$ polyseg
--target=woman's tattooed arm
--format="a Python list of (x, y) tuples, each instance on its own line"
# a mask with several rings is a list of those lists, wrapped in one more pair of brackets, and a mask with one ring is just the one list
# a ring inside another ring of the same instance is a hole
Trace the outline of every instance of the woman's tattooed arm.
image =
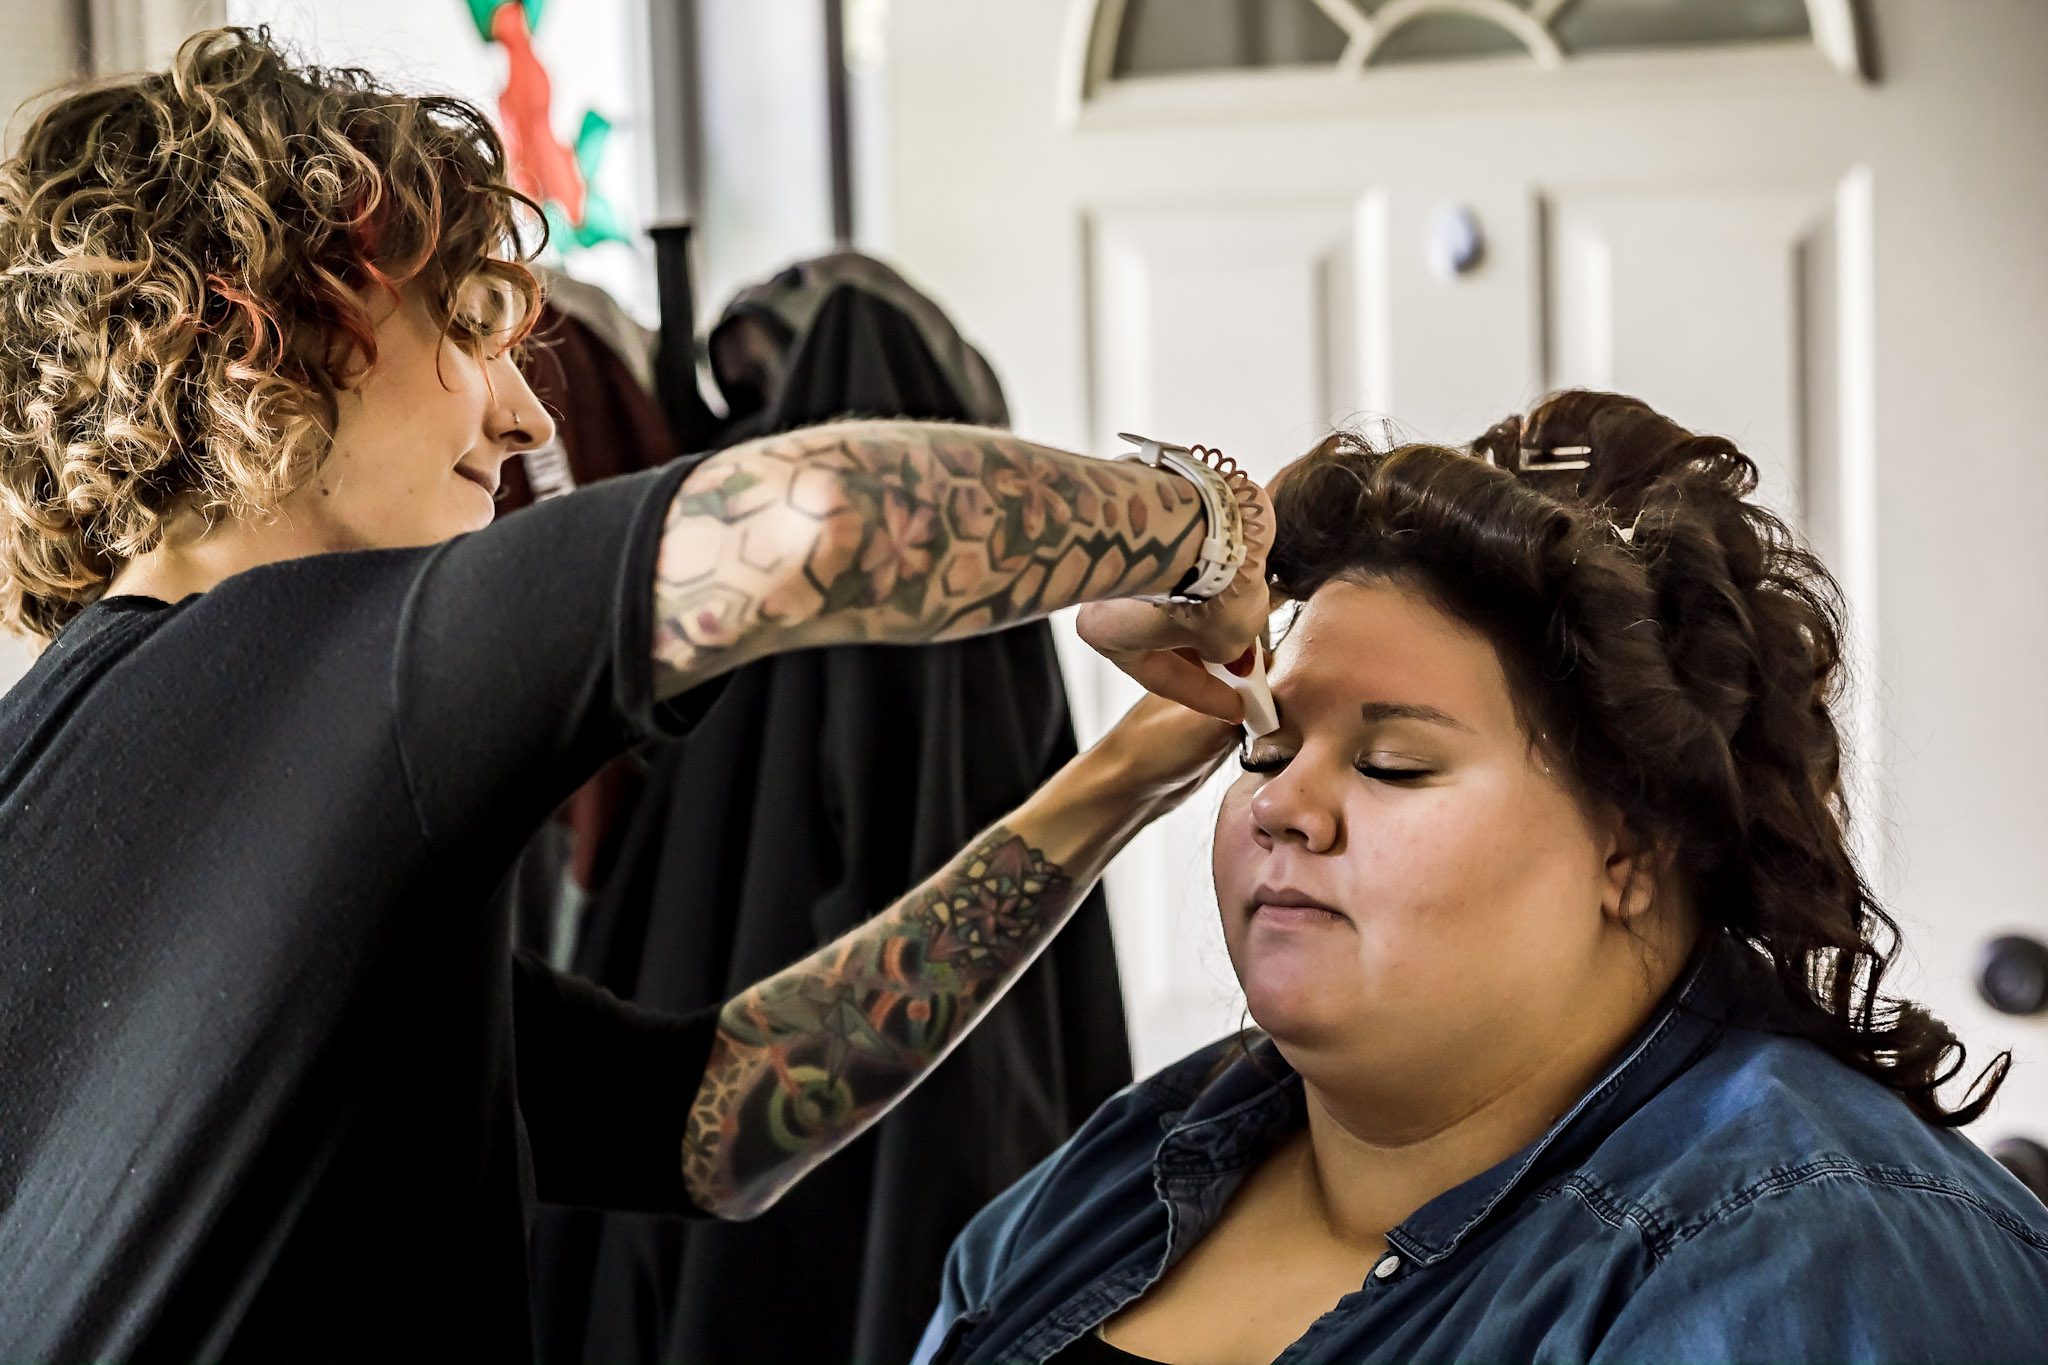
[(997, 628), (1089, 600), (1170, 592), (1193, 564), (1206, 527), (1196, 490), (1178, 475), (1056, 451), (991, 430), (927, 422), (838, 423), (744, 444), (715, 456), (691, 473), (672, 505), (661, 548), (655, 595), (656, 692), (667, 696), (770, 652), (827, 644), (945, 639)]
[(689, 1117), (681, 1156), (685, 1185), (699, 1206), (723, 1218), (744, 1218), (762, 1212), (806, 1172), (855, 1138), (928, 1074), (1052, 940), (1114, 855), (1139, 829), (1197, 788), (1234, 741), (1236, 729), (1149, 697), (1095, 746), (1073, 760), (1019, 807), (908, 896), (820, 951), (730, 1000)]
[(873, 922), (727, 1003), (697, 1102), (691, 1112), (684, 1156), (685, 1182), (699, 1204), (729, 1217), (748, 1217), (764, 1209), (810, 1167), (852, 1139), (934, 1066), (1060, 927), (1085, 893), (1062, 868), (1016, 833), (998, 825), (927, 883)]

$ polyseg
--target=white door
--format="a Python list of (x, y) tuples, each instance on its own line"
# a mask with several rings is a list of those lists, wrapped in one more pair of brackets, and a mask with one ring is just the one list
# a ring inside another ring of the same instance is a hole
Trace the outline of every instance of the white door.
[[(1043, 0), (894, 0), (890, 57), (891, 249), (956, 312), (1000, 367), (1024, 433), (1108, 452), (1118, 429), (1213, 444), (1267, 475), (1333, 425), (1393, 418), (1405, 434), (1462, 442), (1549, 389), (1582, 384), (1636, 393), (1690, 425), (1731, 435), (1764, 466), (1766, 496), (1807, 531), (1851, 595), (1860, 686), (1851, 705), (1862, 835), (1882, 892), (1907, 927), (1911, 985), (1986, 1055), (2008, 1045), (2021, 1055), (1993, 1129), (2048, 1134), (2048, 1066), (2048, 1022), (2001, 1017), (1979, 1005), (1970, 982), (1978, 944), (2002, 928), (2048, 936), (2048, 788), (2036, 776), (2048, 747), (2027, 676), (2048, 662), (2048, 623), (2018, 587), (2048, 576), (2048, 472), (2016, 445), (2034, 428), (2026, 376), (2048, 358), (2044, 273), (2030, 235), (2048, 207), (2040, 166), (2048, 149), (2048, 6), (1990, 0), (1937, 7), (1901, 0), (1861, 7), (1796, 0), (1086, 0), (1057, 17)], [(1153, 1068), (1241, 1022), (1207, 877), (1212, 794), (1146, 834), (1109, 877), (1140, 1071)], [(1084, 741), (1127, 703), (1125, 682), (1077, 650), (1067, 657)], [(2003, 451), (1968, 444), (2003, 430)]]

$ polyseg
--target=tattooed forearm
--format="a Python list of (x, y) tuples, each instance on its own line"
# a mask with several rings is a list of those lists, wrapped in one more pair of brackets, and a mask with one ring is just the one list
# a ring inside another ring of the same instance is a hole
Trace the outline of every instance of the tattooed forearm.
[(699, 1205), (731, 1218), (757, 1214), (813, 1166), (861, 1133), (937, 1063), (1049, 940), (1086, 889), (1005, 825), (996, 827), (928, 882), (875, 920), (729, 1002), (688, 1124), (683, 1167), (686, 1185)]
[(670, 510), (656, 588), (658, 690), (669, 693), (767, 652), (819, 644), (952, 638), (1029, 619), (1081, 601), (1170, 591), (1192, 564), (1205, 528), (1199, 498), (1186, 480), (1148, 468), (1075, 456), (984, 429), (915, 423), (844, 423), (754, 442), (714, 457), (692, 474)]

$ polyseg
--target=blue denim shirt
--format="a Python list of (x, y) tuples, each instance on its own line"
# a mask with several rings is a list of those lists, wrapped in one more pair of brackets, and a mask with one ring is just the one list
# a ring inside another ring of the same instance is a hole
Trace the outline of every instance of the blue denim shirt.
[[(1895, 1094), (1809, 1043), (1761, 1028), (1746, 953), (1718, 942), (1697, 957), (1666, 1002), (1589, 1093), (1537, 1143), (1423, 1206), (1387, 1236), (1389, 1251), (1369, 1274), (1278, 1358), (1280, 1362), (1429, 1361), (2048, 1361), (2048, 1209), (1966, 1137), (1921, 1121)], [(1114, 1096), (1063, 1146), (976, 1217), (950, 1251), (940, 1306), (918, 1350), (918, 1365), (1041, 1362), (1133, 1301), (1212, 1227), (1241, 1179), (1305, 1118), (1302, 1083), (1267, 1042), (1229, 1063), (1235, 1040), (1213, 1046)]]

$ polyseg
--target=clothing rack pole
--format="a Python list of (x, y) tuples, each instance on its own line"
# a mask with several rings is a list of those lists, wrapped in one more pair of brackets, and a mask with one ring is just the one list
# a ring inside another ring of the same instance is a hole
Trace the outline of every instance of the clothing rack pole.
[(687, 220), (656, 224), (649, 229), (655, 251), (660, 328), (654, 363), (656, 393), (668, 418), (680, 450), (692, 454), (712, 447), (722, 422), (705, 399), (699, 382), (695, 338), (695, 306), (691, 264), (692, 224)]
[(831, 200), (834, 240), (841, 249), (852, 246), (854, 235), (854, 214), (851, 154), (850, 113), (844, 27), (844, 0), (823, 0), (824, 15), (826, 97)]

